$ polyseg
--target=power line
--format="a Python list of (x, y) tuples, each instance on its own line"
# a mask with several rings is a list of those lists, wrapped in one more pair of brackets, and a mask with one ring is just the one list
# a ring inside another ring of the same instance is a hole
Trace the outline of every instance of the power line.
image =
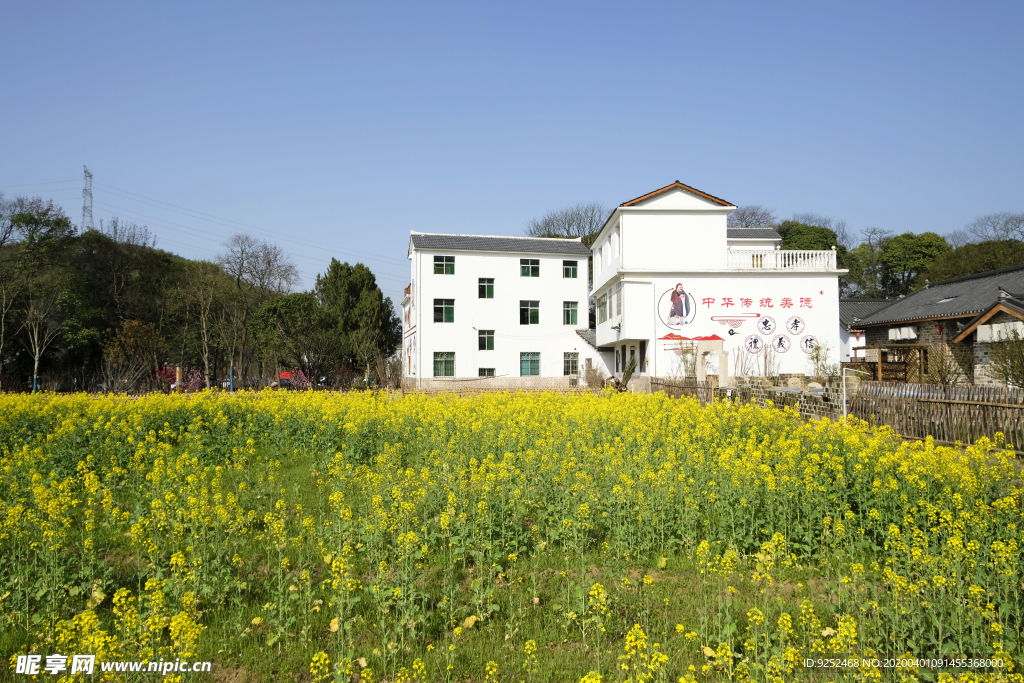
[(69, 183), (78, 183), (77, 179), (71, 179), (73, 180), (50, 181), (39, 183), (26, 183), (20, 184), (10, 185), (4, 186), (7, 188), (28, 187), (46, 185)]
[[(166, 229), (174, 230), (196, 238), (213, 242), (219, 245), (223, 243), (221, 239), (186, 225), (151, 216), (132, 210), (98, 201), (97, 205), (133, 218), (146, 220)], [(379, 280), (390, 280), (405, 286), (408, 276), (401, 276), (385, 271), (374, 271), (375, 277)], [(322, 260), (299, 254), (293, 254), (292, 257), (305, 261), (316, 266), (318, 270), (326, 265)], [(195, 246), (190, 244), (177, 243), (182, 246)]]
[[(228, 219), (142, 195), (103, 183), (96, 184), (115, 194), (121, 194), (123, 198), (150, 204), (168, 210), (188, 216), (234, 228), (241, 227), (268, 236), (287, 240), (292, 243), (317, 249), (323, 249), (325, 245), (306, 242), (289, 235), (279, 232)], [(364, 257), (372, 258), (397, 264), (407, 265), (407, 259), (398, 259), (369, 252), (344, 248), (337, 251)]]

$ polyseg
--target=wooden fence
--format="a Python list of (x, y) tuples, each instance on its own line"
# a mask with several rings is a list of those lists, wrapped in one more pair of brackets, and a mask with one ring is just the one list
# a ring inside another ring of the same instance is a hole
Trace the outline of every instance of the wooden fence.
[(678, 398), (685, 396), (697, 398), (702, 406), (712, 401), (713, 395), (713, 389), (710, 382), (691, 379), (674, 380), (670, 381), (658, 378), (652, 378), (650, 392), (664, 391), (669, 397)]
[(1024, 443), (1024, 390), (993, 386), (953, 386), (881, 383), (864, 380), (848, 405), (849, 415), (891, 426), (898, 434), (908, 437), (923, 439), (929, 435), (938, 441), (972, 443), (982, 436), (993, 438), (996, 432), (1003, 432), (1009, 445), (1019, 450)]

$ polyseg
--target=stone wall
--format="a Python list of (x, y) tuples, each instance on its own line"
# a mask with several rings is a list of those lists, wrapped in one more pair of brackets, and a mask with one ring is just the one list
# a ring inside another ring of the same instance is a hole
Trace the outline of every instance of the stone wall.
[(588, 388), (575, 376), (549, 377), (518, 377), (460, 378), (423, 378), (418, 388), (415, 378), (406, 378), (403, 382), (403, 390), (409, 392), (421, 391), (432, 393), (448, 392), (465, 393), (480, 391), (559, 391), (566, 392), (584, 390)]
[[(719, 388), (714, 390), (715, 397), (754, 403), (761, 407), (766, 407), (769, 400), (776, 409), (791, 407), (805, 419), (816, 419), (827, 417), (832, 420), (841, 419), (843, 412), (841, 379), (837, 377), (829, 378), (820, 390), (812, 385), (810, 389), (794, 387), (776, 387), (763, 378), (738, 377), (734, 387)], [(858, 381), (847, 378), (847, 401), (856, 393)]]

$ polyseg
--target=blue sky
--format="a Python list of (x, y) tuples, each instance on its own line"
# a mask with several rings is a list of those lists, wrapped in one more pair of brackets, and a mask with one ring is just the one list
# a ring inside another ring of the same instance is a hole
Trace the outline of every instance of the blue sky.
[(950, 233), (985, 213), (1024, 210), (1024, 40), (1024, 3), (1016, 2), (753, 3), (103, 3), (8, 3), (4, 9), (5, 36), (0, 46), (6, 102), (0, 113), (0, 190), (8, 195), (39, 194), (59, 201), (77, 224), (81, 216), (82, 164), (94, 172), (95, 219), (121, 216), (149, 226), (162, 248), (195, 258), (212, 258), (233, 231), (274, 240), (296, 260), (307, 288), (332, 257), (369, 264), (387, 294), (398, 299), (409, 277), (405, 256), (409, 230), (521, 235), (526, 220), (579, 201), (617, 204), (678, 179), (739, 205), (765, 204), (782, 217), (807, 210), (846, 219), (851, 227)]

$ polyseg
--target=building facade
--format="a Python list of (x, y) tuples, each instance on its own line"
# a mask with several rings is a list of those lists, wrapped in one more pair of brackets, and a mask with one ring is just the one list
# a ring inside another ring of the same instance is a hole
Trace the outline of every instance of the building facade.
[(993, 343), (1007, 339), (1013, 332), (1024, 333), (1024, 264), (970, 275), (926, 285), (857, 322), (866, 335), (867, 362), (878, 364), (873, 374), (885, 381), (923, 382), (928, 381), (960, 381), (975, 384), (1003, 384), (1004, 380), (990, 370)]
[(558, 388), (576, 383), (583, 363), (599, 355), (576, 331), (588, 328), (588, 249), (577, 239), (550, 239), (418, 233), (411, 233), (408, 254), (412, 276), (403, 301), (403, 369), (406, 386), (422, 389), (521, 387)]
[(638, 374), (663, 377), (719, 375), (719, 384), (727, 384), (734, 375), (810, 374), (809, 354), (817, 347), (829, 348), (832, 362), (839, 361), (838, 277), (844, 272), (836, 267), (835, 251), (780, 251), (778, 236), (770, 229), (742, 232), (727, 229), (727, 216), (737, 208), (733, 204), (677, 182), (617, 206), (593, 242), (594, 275), (593, 294), (597, 311), (596, 342), (609, 374), (620, 375), (635, 356)]
[(839, 305), (840, 327), (840, 360), (845, 363), (861, 361), (867, 359), (866, 350), (867, 336), (865, 330), (860, 326), (860, 322), (894, 302), (892, 299), (840, 299)]

